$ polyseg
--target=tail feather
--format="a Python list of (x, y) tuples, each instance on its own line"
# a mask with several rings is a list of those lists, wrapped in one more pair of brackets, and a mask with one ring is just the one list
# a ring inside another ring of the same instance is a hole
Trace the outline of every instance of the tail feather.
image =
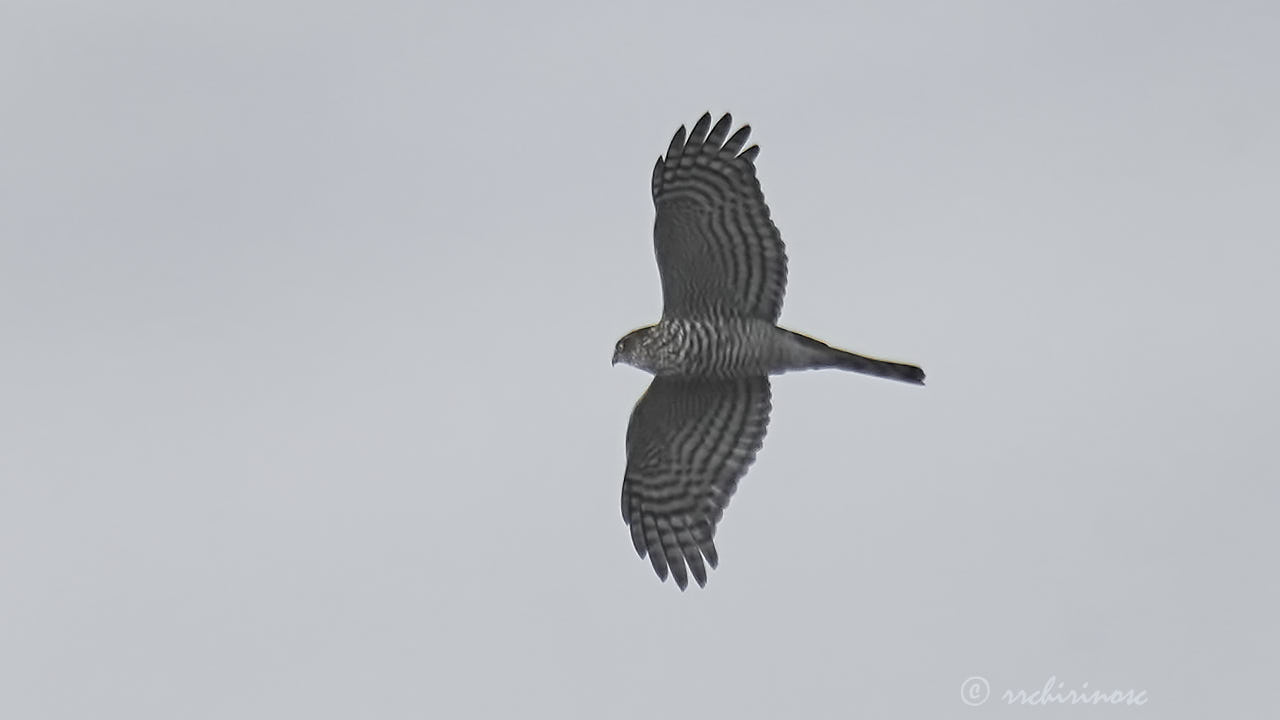
[(834, 367), (861, 373), (920, 385), (924, 385), (925, 373), (921, 368), (913, 365), (887, 361), (871, 358), (832, 348), (831, 363), (830, 367)]
[(837, 368), (889, 379), (922, 385), (926, 375), (922, 369), (914, 365), (892, 362), (863, 356), (831, 347), (820, 341), (802, 334), (788, 331), (792, 337), (800, 341), (802, 365), (813, 369), (824, 368)]

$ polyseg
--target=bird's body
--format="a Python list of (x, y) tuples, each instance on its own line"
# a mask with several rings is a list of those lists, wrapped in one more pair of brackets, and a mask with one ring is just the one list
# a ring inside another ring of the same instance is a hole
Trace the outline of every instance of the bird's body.
[(828, 346), (820, 341), (780, 327), (766, 320), (747, 318), (664, 318), (659, 324), (636, 330), (624, 338), (622, 354), (627, 363), (658, 376), (682, 376), (720, 379), (779, 374), (790, 371), (829, 368), (839, 368), (910, 382), (923, 383), (923, 374), (918, 367), (869, 358)]
[(765, 320), (750, 318), (664, 318), (660, 323), (637, 331), (628, 337), (635, 341), (634, 352), (623, 351), (628, 363), (659, 376), (726, 378), (773, 374), (785, 369), (790, 359), (790, 349), (776, 326)]
[(629, 333), (617, 342), (613, 359), (652, 373), (655, 378), (634, 409), (627, 432), (627, 465), (622, 492), (622, 512), (639, 555), (649, 557), (656, 572), (664, 581), (669, 571), (684, 590), (690, 572), (700, 586), (706, 582), (706, 564), (715, 567), (719, 558), (713, 542), (714, 530), (734, 490), (762, 445), (771, 407), (769, 375), (804, 369), (837, 368), (923, 385), (924, 373), (918, 367), (855, 355), (776, 325), (785, 288), (787, 259), (781, 237), (772, 221), (754, 170), (759, 146), (743, 149), (751, 128), (744, 126), (729, 137), (732, 119), (727, 113), (712, 128), (710, 114), (705, 114), (687, 136), (682, 126), (654, 168), (652, 187), (656, 211), (654, 242), (663, 287), (664, 307), (661, 322)]

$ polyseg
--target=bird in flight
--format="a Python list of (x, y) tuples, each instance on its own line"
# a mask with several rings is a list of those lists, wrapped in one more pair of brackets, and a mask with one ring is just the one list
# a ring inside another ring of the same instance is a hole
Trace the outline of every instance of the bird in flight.
[(682, 591), (690, 574), (701, 587), (719, 559), (712, 537), (738, 483), (762, 446), (771, 408), (769, 375), (796, 370), (836, 368), (922, 385), (925, 375), (919, 367), (860, 356), (777, 326), (786, 282), (787, 261), (781, 237), (771, 218), (756, 175), (757, 144), (744, 149), (751, 129), (745, 125), (731, 135), (732, 117), (727, 113), (714, 124), (708, 112), (687, 132), (682, 125), (652, 172), (652, 193), (656, 211), (654, 243), (665, 305), (659, 323), (632, 331), (617, 341), (612, 361), (637, 367), (656, 376), (633, 410), (626, 435), (627, 459), (621, 498), (622, 514), (640, 558), (647, 556), (661, 581), (670, 573)]

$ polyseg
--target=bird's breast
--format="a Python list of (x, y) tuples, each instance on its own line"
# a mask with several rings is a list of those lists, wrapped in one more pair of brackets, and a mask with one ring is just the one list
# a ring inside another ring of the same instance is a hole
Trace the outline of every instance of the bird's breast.
[(658, 325), (658, 332), (661, 338), (662, 370), (655, 374), (721, 378), (753, 376), (777, 372), (780, 359), (776, 335), (780, 332), (772, 323), (753, 319), (682, 319), (665, 320)]

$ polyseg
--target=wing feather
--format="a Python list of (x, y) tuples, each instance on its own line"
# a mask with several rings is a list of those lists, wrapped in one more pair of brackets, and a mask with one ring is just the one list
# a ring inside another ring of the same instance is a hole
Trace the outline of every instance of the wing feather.
[(655, 252), (662, 280), (665, 317), (748, 317), (777, 321), (786, 285), (786, 255), (781, 236), (772, 220), (756, 175), (754, 161), (760, 150), (757, 144), (739, 153), (750, 135), (750, 126), (744, 126), (728, 137), (733, 117), (726, 113), (712, 128), (710, 113), (701, 117), (687, 135), (683, 126), (676, 132), (664, 158), (659, 158), (653, 171), (652, 188), (655, 205)]
[(696, 150), (706, 142), (708, 131), (711, 126), (711, 115), (709, 112), (702, 115), (695, 124), (689, 134), (686, 147)]
[(744, 125), (735, 132), (724, 145), (722, 150), (726, 155), (737, 156), (746, 143), (751, 131), (750, 125)]
[(755, 458), (763, 442), (771, 408), (769, 379), (764, 376), (721, 380), (656, 377), (633, 411), (627, 434), (627, 464), (621, 498), (623, 519), (630, 525), (633, 544), (641, 557), (648, 556), (656, 574), (665, 581), (669, 571), (680, 589), (686, 588), (689, 574), (701, 586), (705, 585), (708, 565), (715, 569), (719, 559), (714, 543), (715, 528), (739, 482)]

